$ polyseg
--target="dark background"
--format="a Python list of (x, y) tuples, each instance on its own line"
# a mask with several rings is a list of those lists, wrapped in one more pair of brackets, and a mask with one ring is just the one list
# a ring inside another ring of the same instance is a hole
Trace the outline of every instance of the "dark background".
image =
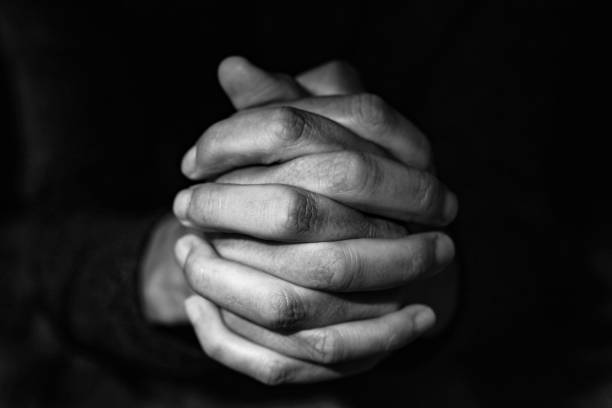
[[(130, 1), (78, 8), (61, 1), (51, 7), (32, 1), (6, 1), (0, 7), (0, 179), (2, 188), (0, 254), (0, 406), (191, 406), (261, 402), (282, 405), (294, 398), (311, 402), (328, 399), (348, 404), (367, 405), (386, 399), (400, 406), (560, 406), (601, 407), (612, 406), (612, 260), (605, 135), (587, 128), (594, 111), (585, 90), (591, 88), (593, 63), (577, 22), (579, 6), (557, 2), (420, 1), (394, 9), (375, 4), (358, 8), (304, 3), (285, 7), (181, 2), (166, 6)], [(331, 59), (346, 59), (362, 73), (368, 89), (380, 95), (414, 121), (431, 137), (440, 177), (460, 196), (460, 214), (454, 230), (463, 272), (460, 310), (455, 326), (434, 356), (394, 358), (370, 374), (326, 385), (272, 390), (232, 376), (217, 383), (209, 376), (189, 376), (151, 371), (141, 366), (108, 359), (89, 344), (79, 344), (48, 318), (42, 299), (50, 296), (27, 265), (41, 253), (31, 219), (42, 214), (87, 210), (129, 219), (169, 208), (174, 193), (187, 184), (178, 171), (180, 157), (206, 127), (233, 112), (216, 82), (216, 66), (224, 56), (242, 54), (268, 69), (295, 74)]]

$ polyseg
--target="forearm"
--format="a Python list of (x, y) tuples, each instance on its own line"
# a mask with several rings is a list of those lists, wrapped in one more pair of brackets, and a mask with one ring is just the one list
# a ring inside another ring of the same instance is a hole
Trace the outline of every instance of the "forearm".
[(58, 220), (32, 223), (30, 253), (37, 253), (30, 267), (38, 286), (42, 309), (65, 339), (71, 343), (119, 365), (144, 366), (166, 372), (189, 375), (204, 371), (206, 367), (206, 360), (195, 344), (151, 325), (144, 316), (141, 306), (138, 271), (142, 252), (147, 242), (150, 230), (158, 219), (158, 215), (131, 217), (90, 212), (63, 216)]

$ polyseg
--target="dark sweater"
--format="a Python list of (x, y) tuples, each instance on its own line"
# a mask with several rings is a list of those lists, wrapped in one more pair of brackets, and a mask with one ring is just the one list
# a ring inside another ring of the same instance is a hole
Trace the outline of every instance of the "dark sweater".
[[(567, 29), (571, 9), (534, 2), (494, 3), (471, 1), (419, 2), (395, 10), (371, 6), (361, 8), (317, 7), (306, 3), (298, 7), (219, 5), (187, 1), (165, 7), (132, 1), (77, 8), (56, 1), (53, 7), (30, 1), (8, 1), (0, 6), (5, 112), (5, 177), (12, 199), (2, 204), (11, 227), (3, 234), (23, 255), (10, 263), (13, 272), (5, 280), (21, 311), (18, 326), (37, 344), (41, 337), (60, 339), (45, 357), (61, 355), (62, 374), (55, 385), (39, 389), (30, 397), (39, 404), (82, 405), (119, 401), (145, 404), (155, 396), (186, 407), (191, 400), (223, 403), (328, 396), (344, 401), (366, 403), (391, 395), (400, 406), (418, 401), (426, 406), (446, 406), (450, 399), (457, 404), (514, 405), (529, 395), (532, 401), (568, 398), (558, 387), (572, 384), (571, 352), (581, 343), (573, 330), (585, 314), (592, 317), (599, 300), (586, 305), (573, 295), (576, 271), (587, 255), (568, 254), (567, 248), (578, 245), (584, 253), (592, 248), (572, 235), (590, 228), (573, 220), (571, 211), (589, 211), (589, 204), (566, 197), (566, 183), (578, 175), (559, 177), (565, 158), (552, 152), (577, 153), (558, 136), (573, 132), (567, 118), (570, 68), (564, 62), (575, 46)], [(459, 195), (461, 210), (454, 229), (463, 270), (460, 313), (451, 331), (436, 341), (418, 341), (367, 375), (323, 385), (275, 390), (257, 384), (214, 363), (203, 354), (189, 328), (155, 327), (146, 322), (140, 309), (137, 267), (153, 223), (169, 210), (174, 193), (189, 183), (179, 175), (180, 158), (206, 127), (233, 112), (216, 81), (216, 66), (225, 55), (242, 54), (270, 70), (295, 73), (331, 59), (345, 58), (362, 72), (368, 89), (381, 95), (430, 135), (440, 176)], [(111, 383), (109, 393), (64, 396), (62, 389), (83, 389), (80, 372), (91, 373), (95, 385)], [(589, 274), (582, 275), (579, 287), (594, 294)], [(46, 366), (45, 377), (56, 372)]]

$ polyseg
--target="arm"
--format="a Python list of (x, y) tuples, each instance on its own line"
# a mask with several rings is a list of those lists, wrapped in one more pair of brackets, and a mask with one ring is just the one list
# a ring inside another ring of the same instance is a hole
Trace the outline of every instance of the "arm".
[[(12, 108), (17, 118), (22, 159), (18, 160), (19, 189), (25, 198), (27, 232), (21, 249), (27, 267), (10, 274), (11, 281), (20, 279), (28, 289), (28, 298), (36, 312), (52, 323), (55, 333), (77, 350), (85, 350), (105, 363), (113, 362), (123, 367), (146, 368), (167, 374), (185, 374), (206, 371), (208, 360), (198, 352), (192, 335), (188, 341), (150, 324), (142, 315), (137, 271), (140, 257), (165, 203), (141, 183), (134, 183), (129, 174), (140, 176), (124, 159), (123, 153), (142, 148), (133, 139), (138, 137), (123, 129), (111, 128), (116, 111), (92, 112), (90, 99), (104, 97), (95, 86), (105, 78), (84, 76), (78, 62), (84, 64), (85, 52), (92, 46), (77, 36), (70, 36), (57, 27), (45, 26), (52, 23), (45, 18), (34, 23), (27, 18), (28, 14), (3, 6), (1, 11), (2, 37), (11, 89), (15, 93)], [(130, 194), (148, 199), (135, 200), (140, 207), (135, 208), (123, 198)], [(47, 36), (31, 36), (42, 28), (55, 34)], [(17, 149), (6, 152), (17, 158)], [(17, 202), (13, 195), (7, 202)]]

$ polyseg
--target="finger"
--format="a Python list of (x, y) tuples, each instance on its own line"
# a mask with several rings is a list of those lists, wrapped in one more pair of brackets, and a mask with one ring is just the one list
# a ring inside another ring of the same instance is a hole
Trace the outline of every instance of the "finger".
[(366, 93), (358, 93), (360, 94), (305, 98), (292, 101), (282, 102), (276, 105), (291, 107), (323, 116), (349, 129), (357, 135), (378, 145), (402, 163), (421, 169), (430, 169), (432, 160), (431, 147), (426, 137), (417, 127), (378, 96)]
[(214, 175), (243, 166), (259, 164), (268, 164), (290, 160), (297, 157), (309, 154), (339, 151), (350, 149), (384, 155), (388, 155), (379, 146), (358, 136), (333, 121), (321, 116), (292, 108), (282, 107), (268, 107), (240, 112), (228, 119), (219, 122), (207, 129), (195, 145), (187, 153), (183, 159), (182, 172), (192, 180), (209, 178)]
[(377, 318), (350, 322), (319, 328), (305, 330), (289, 334), (281, 334), (266, 329), (227, 311), (221, 311), (224, 322), (229, 329), (247, 339), (284, 355), (321, 364), (330, 364), (366, 358), (384, 354), (402, 348), (422, 334), (429, 330), (435, 323), (435, 315), (429, 307), (421, 305), (410, 305), (392, 313)]
[(205, 299), (193, 295), (185, 301), (186, 312), (194, 328), (199, 341), (206, 354), (213, 359), (233, 370), (240, 372), (268, 385), (278, 385), (284, 383), (309, 383), (333, 379), (350, 375), (369, 369), (379, 361), (381, 357), (341, 365), (329, 366), (318, 365), (288, 357), (249, 341), (233, 333), (227, 329), (216, 306)]
[(301, 74), (296, 77), (297, 82), (310, 93), (317, 96), (332, 95), (343, 95), (364, 92), (364, 87), (357, 71), (351, 65), (344, 61), (331, 61)]
[(402, 286), (417, 279), (431, 276), (443, 270), (454, 258), (454, 243), (445, 233), (430, 233), (416, 234), (396, 239), (359, 239), (342, 241), (285, 245), (238, 237), (221, 237), (213, 239), (213, 246), (220, 256), (227, 260), (245, 264), (300, 286), (320, 290), (336, 292), (350, 292), (376, 290)]
[(276, 185), (239, 185), (208, 183), (194, 186), (179, 193), (174, 203), (174, 212), (178, 219), (187, 226), (198, 227), (206, 231), (232, 232), (270, 240), (296, 242), (330, 241), (354, 238), (397, 237), (406, 235), (406, 229), (401, 225), (382, 219), (370, 217), (325, 197), (288, 186)]
[(304, 156), (276, 166), (246, 168), (227, 173), (218, 178), (216, 182), (235, 184), (283, 184), (293, 186), (325, 196), (365, 212), (394, 219), (431, 225), (445, 225), (453, 221), (457, 213), (458, 207), (456, 196), (450, 191), (431, 173), (402, 165), (392, 160), (383, 157), (352, 151), (345, 151)]
[(218, 70), (218, 76), (220, 84), (236, 109), (240, 110), (246, 108), (267, 104), (272, 102), (293, 100), (307, 95), (307, 91), (303, 89), (299, 83), (289, 76), (270, 73), (257, 67), (245, 58), (237, 56), (225, 58), (220, 64)]
[(402, 305), (401, 290), (338, 295), (300, 287), (248, 266), (225, 260), (217, 255), (209, 244), (194, 236), (186, 236), (178, 241), (176, 247), (176, 255), (193, 290), (221, 307), (269, 329), (280, 331), (290, 331), (325, 326), (342, 322), (377, 317), (398, 310)]

